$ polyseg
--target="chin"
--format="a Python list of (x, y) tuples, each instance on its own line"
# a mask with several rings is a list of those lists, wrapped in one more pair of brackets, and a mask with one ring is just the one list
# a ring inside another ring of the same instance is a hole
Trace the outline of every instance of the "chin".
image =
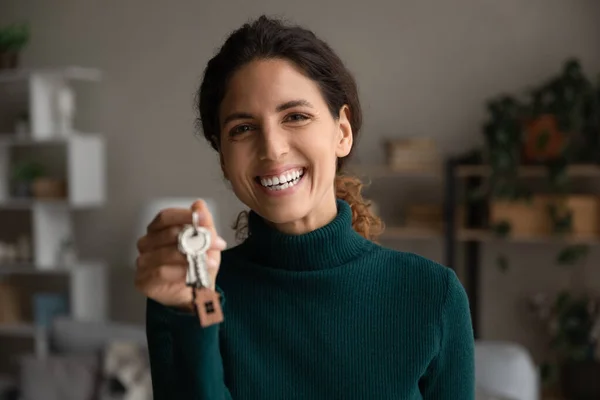
[(275, 224), (286, 224), (303, 219), (309, 213), (308, 199), (303, 200), (299, 198), (293, 199), (288, 198), (288, 199), (271, 202), (265, 201), (255, 202), (251, 208), (259, 215), (268, 221)]
[(306, 214), (304, 210), (300, 210), (294, 207), (288, 207), (285, 206), (274, 209), (271, 208), (267, 209), (263, 208), (259, 214), (265, 219), (270, 222), (274, 224), (281, 225), (285, 225), (293, 223), (300, 220), (304, 218)]

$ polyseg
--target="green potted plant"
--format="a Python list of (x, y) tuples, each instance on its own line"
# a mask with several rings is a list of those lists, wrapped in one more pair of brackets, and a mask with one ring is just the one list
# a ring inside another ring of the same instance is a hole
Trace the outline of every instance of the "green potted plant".
[(0, 28), (0, 70), (5, 69), (13, 69), (17, 67), (19, 63), (19, 55), (23, 48), (29, 43), (30, 35), (29, 25), (25, 23), (20, 24), (13, 24)]
[(24, 161), (14, 166), (12, 173), (12, 178), (14, 185), (15, 197), (32, 197), (32, 185), (35, 180), (44, 176), (45, 172), (43, 166), (33, 161)]
[(561, 291), (555, 296), (544, 294), (539, 294), (530, 299), (530, 306), (537, 320), (542, 323), (545, 328), (552, 357), (545, 365), (543, 369), (546, 373), (542, 376), (547, 384), (558, 380), (565, 395), (569, 398), (586, 400), (600, 398), (600, 382), (597, 378), (600, 374), (600, 297), (588, 294), (575, 294), (568, 291)]
[[(489, 184), (483, 196), (489, 194), (491, 202), (490, 215), (494, 216), (498, 204), (509, 211), (512, 204), (522, 214), (504, 218), (491, 218), (490, 228), (500, 236), (515, 234), (511, 220), (523, 220), (523, 210), (531, 210), (525, 212), (527, 216), (539, 213), (540, 208), (530, 202), (535, 199), (526, 183), (519, 176), (520, 165), (535, 164), (543, 166), (547, 169), (547, 188), (553, 200), (549, 202), (543, 215), (537, 215), (536, 220), (551, 219), (552, 225), (551, 234), (563, 235), (571, 233), (572, 210), (559, 206), (567, 202), (570, 195), (570, 183), (567, 174), (568, 166), (575, 163), (597, 163), (600, 158), (600, 85), (596, 86), (585, 76), (578, 60), (570, 59), (565, 62), (559, 74), (529, 90), (525, 96), (503, 95), (488, 102), (488, 118), (483, 129), (485, 140), (485, 158), (491, 169)], [(579, 256), (583, 257), (587, 252), (583, 246), (567, 246), (556, 256), (559, 264), (572, 264)], [(499, 257), (500, 264), (506, 265), (505, 257)], [(544, 234), (537, 232), (523, 232), (527, 234)], [(533, 229), (535, 225), (529, 224), (527, 229)]]

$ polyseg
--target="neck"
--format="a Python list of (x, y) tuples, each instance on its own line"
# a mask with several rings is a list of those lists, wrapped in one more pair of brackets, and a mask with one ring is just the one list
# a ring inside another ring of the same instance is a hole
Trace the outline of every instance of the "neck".
[(357, 257), (373, 244), (361, 236), (352, 228), (352, 212), (350, 206), (345, 201), (338, 199), (335, 203), (335, 215), (329, 222), (314, 230), (300, 234), (291, 234), (278, 230), (257, 214), (251, 211), (248, 219), (249, 237), (241, 246), (251, 261), (261, 265), (273, 268), (292, 270), (318, 270), (338, 267)]
[(277, 224), (269, 222), (273, 228), (283, 233), (291, 235), (298, 235), (307, 233), (318, 229), (330, 223), (336, 216), (338, 212), (338, 209), (334, 192), (332, 192), (323, 198), (320, 205), (316, 207), (307, 215), (300, 219), (295, 221)]

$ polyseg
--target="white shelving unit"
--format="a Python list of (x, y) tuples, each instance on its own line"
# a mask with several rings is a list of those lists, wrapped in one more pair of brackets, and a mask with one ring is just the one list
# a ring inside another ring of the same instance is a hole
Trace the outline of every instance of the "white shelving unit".
[[(106, 151), (104, 138), (99, 134), (77, 132), (66, 122), (64, 114), (57, 109), (57, 103), (63, 102), (62, 108), (68, 107), (69, 95), (74, 94), (73, 81), (98, 82), (102, 76), (99, 70), (77, 67), (59, 68), (0, 71), (0, 96), (3, 83), (20, 86), (23, 99), (19, 99), (21, 104), (26, 104), (29, 117), (29, 130), (27, 134), (6, 132), (0, 134), (0, 210), (4, 213), (14, 211), (29, 213), (30, 224), (27, 228), (31, 239), (31, 260), (24, 262), (0, 262), (0, 280), (9, 275), (25, 275), (28, 280), (43, 279), (49, 274), (58, 274), (68, 277), (69, 283), (70, 315), (75, 319), (101, 321), (107, 319), (107, 280), (108, 268), (104, 262), (79, 260), (69, 263), (62, 262), (58, 257), (61, 242), (66, 238), (76, 237), (72, 220), (74, 210), (101, 208), (106, 202)], [(49, 148), (64, 156), (64, 169), (62, 178), (66, 183), (67, 192), (65, 198), (51, 199), (15, 197), (11, 189), (11, 175), (14, 154), (25, 148), (29, 155)], [(29, 337), (35, 340), (36, 353), (43, 356), (47, 351), (46, 330), (29, 321), (18, 324), (0, 324), (0, 336)], [(0, 229), (4, 224), (0, 218)], [(9, 96), (17, 96), (11, 91)]]

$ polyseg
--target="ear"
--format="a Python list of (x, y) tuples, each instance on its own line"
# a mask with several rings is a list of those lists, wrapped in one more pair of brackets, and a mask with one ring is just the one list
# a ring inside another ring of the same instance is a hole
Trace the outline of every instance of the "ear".
[(353, 145), (353, 136), (352, 127), (350, 123), (350, 110), (348, 106), (344, 105), (340, 110), (339, 115), (338, 126), (337, 128), (338, 130), (336, 138), (336, 155), (339, 159), (345, 157), (349, 155)]

